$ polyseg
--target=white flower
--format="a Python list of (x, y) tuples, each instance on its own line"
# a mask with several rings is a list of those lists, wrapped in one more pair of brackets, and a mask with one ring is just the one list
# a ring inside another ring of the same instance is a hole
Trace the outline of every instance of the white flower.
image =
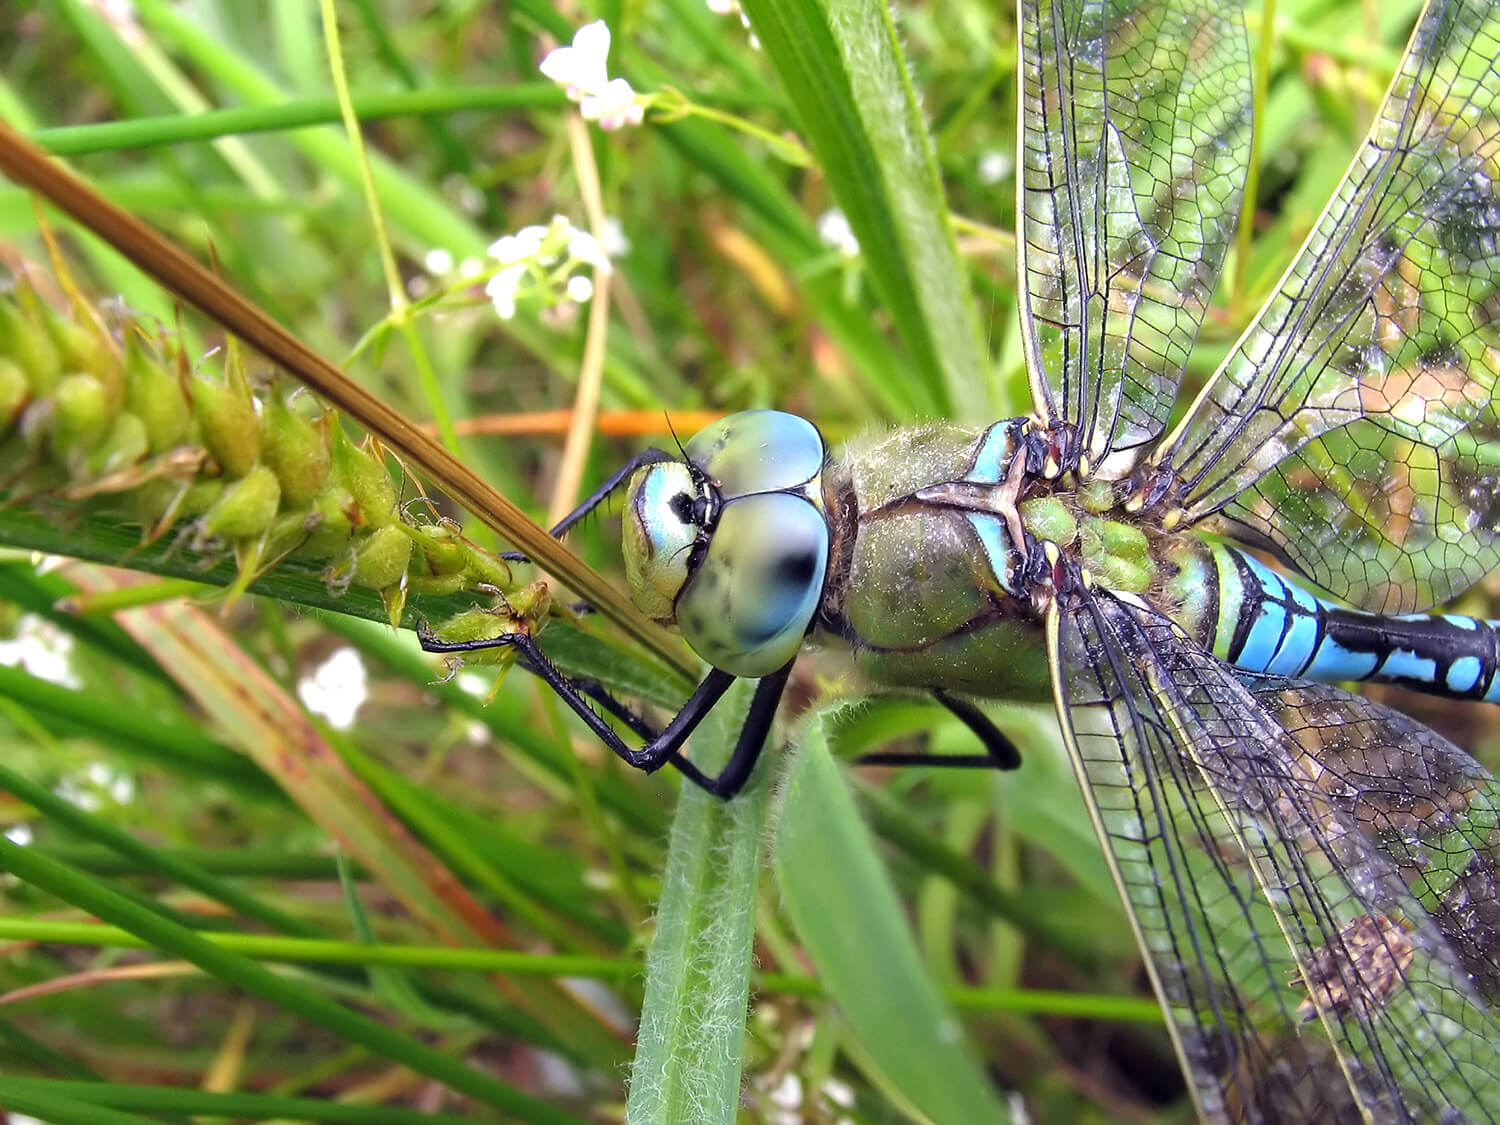
[(605, 21), (599, 20), (579, 28), (573, 39), (572, 45), (555, 48), (541, 61), (540, 70), (545, 76), (564, 86), (570, 100), (579, 101), (584, 94), (598, 94), (608, 82), (606, 65), (611, 36)]
[(596, 95), (585, 95), (580, 102), (580, 112), (585, 120), (596, 120), (603, 130), (614, 131), (625, 125), (639, 125), (644, 117), (644, 108), (637, 99), (635, 92), (625, 78), (614, 78)]
[(614, 216), (606, 216), (603, 221), (600, 234), (601, 247), (607, 257), (612, 260), (623, 257), (630, 252), (631, 242), (624, 232), (620, 219)]
[(612, 273), (612, 266), (600, 243), (587, 231), (575, 230), (570, 237), (568, 245), (568, 256), (575, 261), (590, 265), (605, 273)]
[(580, 28), (575, 34), (572, 45), (554, 49), (541, 61), (540, 70), (544, 75), (563, 86), (570, 100), (577, 102), (584, 120), (597, 121), (606, 131), (640, 123), (644, 116), (644, 107), (625, 78), (610, 79), (607, 72), (607, 59), (610, 43), (610, 32), (604, 21), (600, 20)]
[(502, 266), (506, 266), (532, 259), (537, 255), (550, 228), (538, 225), (529, 225), (515, 234), (504, 235), (491, 244), (488, 251), (489, 255), (499, 261)]
[(424, 258), (424, 269), (431, 275), (444, 275), (454, 270), (455, 260), (451, 251), (443, 248), (435, 248), (428, 251)]
[(977, 166), (978, 179), (982, 184), (989, 185), (997, 184), (1008, 178), (1014, 171), (1014, 159), (1010, 154), (1000, 150), (989, 150), (980, 156)]
[(516, 297), (520, 284), (526, 273), (527, 267), (523, 262), (505, 267), (490, 278), (485, 287), (485, 292), (491, 301), (498, 316), (504, 320), (511, 319), (516, 313)]
[(860, 251), (859, 244), (843, 212), (836, 207), (820, 215), (816, 223), (816, 230), (821, 242), (837, 250), (846, 257), (852, 258), (858, 255)]
[(308, 676), (301, 679), (297, 686), (298, 694), (309, 711), (322, 716), (336, 729), (345, 730), (352, 725), (358, 710), (368, 693), (365, 667), (357, 651), (350, 647), (342, 647), (334, 652)]
[(565, 289), (568, 299), (579, 304), (587, 302), (593, 294), (593, 284), (590, 278), (583, 275), (574, 275), (568, 279)]

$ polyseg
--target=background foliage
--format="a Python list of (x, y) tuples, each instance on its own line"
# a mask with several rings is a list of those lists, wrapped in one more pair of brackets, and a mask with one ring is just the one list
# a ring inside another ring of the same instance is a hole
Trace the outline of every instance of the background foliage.
[[(444, 684), (406, 632), (262, 600), (184, 602), (86, 567), (41, 573), (19, 552), (0, 562), (8, 664), (0, 673), (0, 1032), (0, 1107), (51, 1121), (178, 1119), (191, 1113), (246, 1120), (620, 1119), (638, 1019), (652, 1078), (636, 1083), (632, 1120), (974, 1120), (1014, 1092), (1036, 1121), (1181, 1119), (1183, 1086), (1048, 713), (993, 708), (1028, 757), (1016, 775), (841, 772), (826, 759), (879, 745), (966, 752), (965, 733), (931, 706), (903, 699), (829, 710), (850, 691), (834, 666), (804, 662), (790, 711), (827, 710), (775, 795), (769, 778), (730, 809), (620, 768), (533, 681), (467, 674)], [(105, 193), (189, 247), (371, 390), (413, 417), (489, 427), (454, 439), (487, 480), (542, 518), (559, 474), (597, 481), (648, 440), (668, 441), (661, 415), (773, 406), (812, 416), (831, 440), (940, 411), (1000, 418), (1025, 411), (1012, 262), (1015, 34), (1010, 10), (975, 0), (897, 6), (893, 33), (912, 69), (911, 105), (859, 103), (875, 147), (840, 151), (826, 178), (787, 139), (849, 136), (848, 107), (817, 85), (841, 46), (819, 38), (818, 9), (751, 3), (769, 52), (696, 0), (597, 7), (340, 0), (344, 69), (367, 124), (374, 187), (407, 293), (453, 292), (404, 320), (392, 311), (352, 148), (339, 128), (317, 2), (140, 1), (128, 6), (25, 0), (0, 7), (0, 116), (62, 154)], [(1390, 75), (1417, 4), (1282, 3), (1258, 122), (1261, 157), (1250, 236), (1232, 257), (1189, 373), (1191, 392), (1223, 355), (1328, 197)], [(526, 300), (503, 322), (475, 287), (428, 273), (431, 251), (480, 260), (495, 236), (563, 214), (583, 227), (592, 180), (630, 247), (616, 254), (598, 426), (581, 463), (566, 461), (556, 411), (573, 403), (587, 339), (588, 309)], [(897, 162), (882, 138), (919, 106), (930, 130), (963, 265), (936, 294), (921, 280), (943, 254), (881, 242), (857, 259), (818, 239), (834, 182), (869, 187), (842, 199), (856, 223), (880, 225), (928, 173)], [(535, 69), (545, 50), (600, 15), (614, 31), (611, 72), (707, 111), (585, 137), (596, 170), (582, 164), (567, 99)], [(83, 232), (52, 216), (83, 289), (175, 327), (175, 302)], [(360, 653), (369, 691), (349, 729), (333, 730), (297, 703), (297, 686), (344, 646)], [(0, 183), (0, 248), (7, 262), (45, 261), (33, 199)], [(1484, 711), (1402, 697), (1401, 704), (1484, 756), (1491, 740)], [(571, 541), (599, 569), (618, 574), (616, 520), (589, 521)], [(578, 659), (612, 683), (633, 666), (624, 644), (603, 634)], [(947, 299), (977, 346), (922, 333)], [(637, 691), (669, 705), (684, 686), (654, 664)], [(189, 355), (219, 343), (215, 328), (185, 318)], [(743, 1032), (744, 945), (753, 933), (755, 968)], [(72, 592), (97, 611), (78, 617), (53, 608)], [(786, 67), (787, 47), (811, 43), (804, 71)], [(696, 747), (712, 756), (731, 724)]]

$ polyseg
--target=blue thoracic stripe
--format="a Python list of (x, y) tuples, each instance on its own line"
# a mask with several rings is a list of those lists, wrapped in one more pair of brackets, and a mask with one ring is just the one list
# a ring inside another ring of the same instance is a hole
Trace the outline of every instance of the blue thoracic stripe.
[(1372, 679), (1398, 682), (1442, 695), (1500, 702), (1500, 623), (1453, 614), (1382, 616), (1344, 608), (1318, 598), (1297, 584), (1233, 548), (1220, 549), (1237, 574), (1242, 595), (1235, 604), (1220, 605), (1219, 613), (1235, 615), (1220, 632), (1230, 637), (1223, 658), (1246, 670), (1331, 682)]
[(1013, 562), (1008, 536), (1003, 519), (993, 513), (969, 511), (965, 515), (976, 533), (987, 556), (991, 570), (1002, 588), (1008, 593), (1015, 593), (1010, 581), (1010, 572)]
[(964, 480), (989, 484), (998, 484), (1009, 463), (1013, 450), (1010, 422), (1000, 422), (989, 427), (979, 440), (973, 465), (965, 476)]

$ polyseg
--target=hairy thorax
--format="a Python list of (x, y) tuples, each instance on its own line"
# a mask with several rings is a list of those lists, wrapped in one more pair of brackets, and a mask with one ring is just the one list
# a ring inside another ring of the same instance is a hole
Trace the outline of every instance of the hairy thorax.
[(1043, 632), (1051, 591), (1037, 566), (1024, 564), (1049, 541), (1078, 561), (1093, 582), (1140, 598), (1162, 609), (1200, 639), (1212, 628), (1213, 565), (1206, 545), (1195, 536), (1171, 535), (1125, 511), (1116, 497), (1123, 490), (1105, 481), (1084, 491), (1020, 470), (1006, 422), (982, 430), (938, 422), (851, 442), (824, 473), (824, 496), (832, 537), (829, 574), (818, 613), (816, 640), (847, 646), (860, 673), (874, 683), (892, 686), (935, 687), (983, 696), (1033, 700), (1051, 698)]

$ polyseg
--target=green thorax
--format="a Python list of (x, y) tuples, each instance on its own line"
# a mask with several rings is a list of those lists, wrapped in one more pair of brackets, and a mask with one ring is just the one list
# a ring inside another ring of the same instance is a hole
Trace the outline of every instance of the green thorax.
[(861, 673), (883, 685), (942, 688), (985, 696), (1038, 699), (1051, 697), (1042, 634), (1050, 590), (1026, 588), (1016, 532), (1023, 525), (1034, 550), (1047, 540), (1078, 561), (1094, 583), (1136, 596), (1167, 612), (1198, 638), (1212, 635), (1212, 559), (1209, 547), (1195, 536), (1168, 534), (1122, 511), (1107, 481), (1074, 488), (1012, 473), (1012, 427), (1006, 422), (981, 430), (937, 422), (849, 443), (824, 473), (824, 499), (833, 539), (828, 578), (817, 619), (820, 640), (847, 644)]
[(1041, 644), (1041, 623), (1032, 606), (1010, 594), (1008, 571), (1014, 565), (1001, 516), (922, 498), (924, 491), (971, 476), (994, 438), (995, 426), (983, 432), (947, 423), (906, 428), (848, 444), (824, 472), (825, 502), (833, 537), (829, 575), (819, 613), (820, 638), (847, 644), (861, 673), (876, 684), (938, 688), (984, 695), (1042, 699), (1050, 694)]
[(1206, 646), (1212, 638), (1217, 612), (1217, 581), (1212, 546), (1193, 532), (1170, 532), (1161, 527), (1161, 512), (1131, 513), (1117, 499), (1127, 491), (1110, 481), (1095, 479), (1074, 488), (1066, 482), (1030, 481), (1017, 507), (1022, 524), (1038, 541), (1054, 543), (1061, 551), (1079, 563), (1088, 581), (1119, 593), (1133, 595), (1174, 620), (1195, 639)]

